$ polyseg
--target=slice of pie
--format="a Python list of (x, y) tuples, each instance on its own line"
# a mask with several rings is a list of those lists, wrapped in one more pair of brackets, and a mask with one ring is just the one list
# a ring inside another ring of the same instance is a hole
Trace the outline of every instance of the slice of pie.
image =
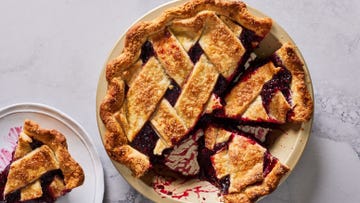
[(84, 173), (81, 167), (71, 156), (68, 151), (65, 136), (55, 130), (49, 130), (40, 128), (34, 121), (29, 120), (25, 120), (22, 132), (19, 135), (18, 142), (13, 155), (13, 159), (0, 176), (0, 188), (1, 196), (0, 200), (7, 202), (53, 202), (58, 198), (69, 192), (73, 189), (83, 184), (84, 178)]
[(252, 202), (260, 197), (269, 193), (276, 188), (282, 176), (286, 174), (289, 170), (287, 166), (279, 162), (276, 158), (272, 156), (266, 148), (258, 143), (256, 138), (235, 130), (232, 131), (216, 126), (211, 125), (206, 127), (204, 134), (204, 145), (200, 145), (199, 148), (201, 155), (199, 160), (202, 166), (201, 178), (209, 181), (220, 188), (224, 195), (226, 202)]
[(313, 102), (306, 86), (305, 79), (305, 74), (302, 63), (296, 53), (295, 48), (292, 44), (286, 43), (278, 50), (270, 58), (254, 64), (249, 67), (241, 76), (237, 83), (224, 98), (223, 116), (248, 121), (272, 122), (282, 124), (286, 122), (303, 122), (309, 120), (312, 114), (313, 107)]
[(252, 202), (274, 190), (289, 168), (269, 153), (264, 144), (272, 126), (293, 122), (306, 122), (312, 117), (313, 102), (306, 85), (304, 68), (294, 46), (287, 42), (270, 57), (263, 59), (251, 57), (253, 51), (270, 31), (273, 21), (269, 18), (260, 18), (250, 14), (244, 3), (237, 1), (215, 0), (193, 0), (181, 6), (167, 10), (160, 16), (152, 21), (137, 23), (127, 32), (123, 52), (106, 66), (106, 75), (108, 90), (101, 104), (99, 114), (105, 126), (104, 145), (110, 157), (128, 167), (135, 177), (140, 177), (159, 166), (164, 167), (183, 176), (198, 178), (209, 181), (221, 189), (226, 202)]

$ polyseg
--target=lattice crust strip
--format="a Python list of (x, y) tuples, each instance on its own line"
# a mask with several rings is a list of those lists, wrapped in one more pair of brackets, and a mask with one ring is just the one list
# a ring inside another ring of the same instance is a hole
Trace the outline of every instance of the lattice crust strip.
[(151, 57), (144, 66), (139, 73), (137, 77), (127, 91), (127, 95), (126, 100), (122, 106), (124, 114), (122, 118), (126, 118), (121, 122), (125, 124), (125, 130), (128, 140), (132, 141), (144, 125), (149, 119), (151, 115), (155, 110), (158, 104), (161, 100), (167, 89), (170, 84), (170, 80), (168, 78), (159, 62), (154, 58), (156, 57)]
[[(31, 184), (26, 186), (21, 189), (20, 190), (20, 201), (24, 201), (32, 199), (41, 197), (43, 194), (41, 185), (39, 180), (38, 180), (36, 181), (35, 181)], [(23, 132), (21, 132), (19, 136), (18, 143), (14, 153), (14, 160), (17, 160), (23, 157), (32, 151), (30, 144), (33, 140)]]
[[(194, 126), (209, 104), (214, 105), (209, 99), (214, 98), (213, 91), (219, 77), (225, 78), (227, 82), (232, 79), (241, 65), (246, 59), (247, 55), (271, 29), (271, 20), (267, 18), (258, 18), (248, 13), (245, 4), (238, 2), (212, 1), (199, 0), (190, 2), (181, 7), (172, 9), (153, 21), (140, 23), (131, 28), (126, 36), (124, 51), (106, 67), (106, 75), (109, 85), (107, 94), (100, 108), (100, 115), (107, 129), (105, 140), (105, 147), (112, 158), (128, 166), (135, 176), (142, 176), (150, 166), (148, 154), (142, 155), (141, 150), (130, 147), (131, 143), (148, 121), (160, 139), (157, 145), (159, 149), (169, 148), (183, 139)], [(172, 101), (167, 98), (168, 92), (176, 100)], [(142, 163), (142, 167), (136, 167), (134, 163)], [(246, 30), (246, 39), (244, 38)]]
[(187, 53), (182, 47), (174, 35), (170, 33), (168, 29), (166, 29), (157, 33), (150, 37), (150, 41), (151, 41), (155, 52), (157, 57), (165, 71), (179, 86), (183, 85), (187, 77), (194, 67), (193, 63), (191, 62), (190, 58)]
[(232, 31), (226, 25), (223, 21), (212, 12), (205, 12), (200, 14), (206, 16), (203, 30), (202, 35), (199, 40), (200, 45), (210, 60), (215, 66), (219, 73), (223, 75), (225, 78), (230, 79), (237, 68), (239, 64), (246, 51), (244, 47), (240, 41)]

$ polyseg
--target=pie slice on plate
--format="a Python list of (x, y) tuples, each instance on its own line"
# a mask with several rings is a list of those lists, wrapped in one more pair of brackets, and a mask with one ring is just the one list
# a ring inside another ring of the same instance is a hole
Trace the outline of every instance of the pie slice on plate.
[(13, 155), (13, 159), (0, 176), (0, 188), (1, 196), (0, 200), (7, 202), (53, 202), (58, 198), (69, 192), (73, 189), (83, 184), (84, 178), (84, 173), (81, 167), (69, 154), (65, 136), (59, 132), (55, 130), (42, 129), (38, 124), (30, 120), (25, 120), (22, 132), (19, 135), (18, 142)]

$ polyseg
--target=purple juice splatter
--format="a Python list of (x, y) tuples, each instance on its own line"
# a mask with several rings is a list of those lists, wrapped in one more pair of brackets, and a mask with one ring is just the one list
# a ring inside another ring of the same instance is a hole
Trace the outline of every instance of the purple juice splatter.
[(15, 148), (17, 144), (18, 137), (20, 133), (22, 130), (22, 126), (18, 126), (20, 127), (14, 127), (10, 128), (9, 132), (6, 138), (6, 142), (10, 145), (6, 146), (2, 146), (4, 147), (0, 149), (0, 171), (3, 171), (8, 164), (9, 164), (12, 159), (12, 155)]

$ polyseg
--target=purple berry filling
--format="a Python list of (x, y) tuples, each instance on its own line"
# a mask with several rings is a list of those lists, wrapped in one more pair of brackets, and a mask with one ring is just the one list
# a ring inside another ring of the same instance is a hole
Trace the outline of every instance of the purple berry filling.
[(286, 68), (283, 63), (280, 57), (275, 53), (271, 56), (271, 61), (276, 65), (274, 66)]
[(144, 64), (148, 61), (149, 58), (155, 55), (155, 52), (152, 45), (149, 41), (146, 41), (141, 48), (140, 58)]
[(251, 50), (257, 47), (255, 46), (253, 45), (256, 44), (262, 40), (262, 37), (257, 36), (256, 33), (248, 29), (244, 29), (244, 27), (239, 38), (246, 50)]
[(3, 194), (5, 188), (6, 180), (7, 182), (7, 178), (9, 171), (10, 167), (10, 163), (0, 174), (0, 201), (4, 201)]
[(267, 151), (265, 153), (264, 160), (264, 164), (263, 173), (265, 178), (272, 170), (277, 163), (279, 161), (276, 158), (272, 157), (270, 153)]
[(146, 123), (139, 133), (137, 135), (130, 145), (142, 153), (150, 157), (153, 156), (153, 150), (155, 147), (157, 140), (159, 139), (156, 133), (151, 126), (150, 123)]
[(188, 52), (188, 56), (189, 55), (191, 60), (194, 64), (198, 61), (200, 57), (204, 52), (199, 43), (198, 41), (197, 43), (196, 43), (192, 46)]
[(220, 74), (215, 85), (213, 92), (215, 95), (222, 96), (226, 91), (228, 84), (229, 84), (225, 77)]
[(167, 90), (164, 97), (165, 97), (172, 106), (174, 106), (181, 92), (181, 90), (178, 84), (173, 80), (171, 80), (171, 84), (169, 88)]
[(281, 70), (269, 81), (263, 86), (261, 93), (263, 104), (266, 110), (269, 111), (268, 108), (270, 102), (277, 91), (281, 91), (285, 97), (288, 102), (290, 103), (291, 99), (290, 82), (291, 84), (292, 77), (291, 73), (286, 69), (285, 68), (281, 68)]
[(32, 143), (31, 141), (30, 146), (33, 150), (37, 148), (42, 146), (43, 144), (43, 143), (39, 141), (34, 139), (33, 141), (32, 139)]

